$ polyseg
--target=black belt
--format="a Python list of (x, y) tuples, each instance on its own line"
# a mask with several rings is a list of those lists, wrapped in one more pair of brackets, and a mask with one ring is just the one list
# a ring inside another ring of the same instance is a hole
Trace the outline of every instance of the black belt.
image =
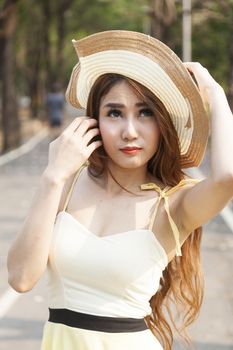
[(66, 309), (49, 309), (49, 322), (60, 323), (68, 326), (73, 327), (90, 330), (106, 332), (112, 333), (133, 332), (142, 331), (148, 329), (148, 328), (143, 318), (139, 319), (129, 318), (109, 317), (93, 315), (81, 313)]

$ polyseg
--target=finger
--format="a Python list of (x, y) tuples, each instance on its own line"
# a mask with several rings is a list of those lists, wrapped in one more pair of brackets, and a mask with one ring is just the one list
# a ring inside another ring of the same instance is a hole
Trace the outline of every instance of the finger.
[(183, 62), (183, 65), (191, 67), (196, 67), (194, 66), (198, 67), (196, 66), (201, 66), (200, 62)]
[(84, 117), (76, 117), (64, 130), (62, 133), (63, 134), (71, 133), (70, 132), (75, 130), (81, 122), (82, 121)]
[(94, 151), (101, 146), (103, 145), (101, 144), (103, 144), (101, 140), (97, 140), (99, 141), (95, 141), (91, 143), (91, 144), (87, 146), (87, 155), (89, 159), (90, 156), (93, 152)]
[(192, 72), (196, 71), (202, 67), (200, 63), (198, 62), (186, 62), (182, 64), (186, 67), (185, 68), (190, 72)]
[(100, 130), (98, 128), (94, 128), (89, 130), (88, 130), (84, 136), (83, 135), (83, 140), (85, 144), (88, 144), (91, 140), (94, 137), (98, 135), (100, 135)]
[(183, 63), (185, 67), (190, 75), (192, 79), (198, 88), (199, 88), (199, 84), (200, 84), (199, 80), (202, 73), (205, 68), (198, 62), (186, 62), (184, 63)]
[(86, 116), (78, 116), (80, 117), (76, 117), (63, 132), (63, 134), (69, 134), (74, 132), (84, 120), (88, 119), (92, 119), (90, 117)]
[(98, 121), (97, 120), (93, 118), (88, 118), (90, 119), (84, 119), (78, 126), (75, 131), (77, 133), (81, 136), (84, 136), (86, 133), (88, 129), (92, 128), (97, 125)]
[(197, 74), (201, 75), (203, 71), (208, 72), (207, 68), (206, 68), (198, 62), (187, 62), (185, 63), (184, 64), (184, 65), (188, 71), (193, 73), (194, 74), (195, 72), (195, 76)]
[(189, 74), (193, 81), (195, 83), (198, 88), (199, 86), (196, 72), (194, 73), (192, 70), (188, 69), (187, 69)]

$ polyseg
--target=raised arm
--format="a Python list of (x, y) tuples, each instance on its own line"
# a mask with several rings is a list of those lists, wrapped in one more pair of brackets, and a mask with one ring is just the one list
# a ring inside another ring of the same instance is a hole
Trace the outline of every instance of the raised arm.
[(176, 211), (179, 220), (182, 224), (185, 233), (187, 233), (207, 222), (217, 214), (226, 205), (233, 195), (233, 117), (223, 89), (212, 77), (207, 70), (198, 63), (185, 63), (186, 68), (193, 73), (197, 81), (203, 100), (209, 105), (210, 115), (211, 137), (211, 172), (209, 177), (190, 188), (184, 191)]
[(17, 292), (25, 292), (33, 288), (45, 270), (48, 261), (49, 251), (55, 219), (58, 210), (62, 192), (65, 184), (86, 161), (92, 152), (102, 144), (101, 141), (92, 142), (88, 145), (92, 138), (98, 134), (99, 130), (96, 126), (97, 123), (95, 119), (80, 117), (75, 119), (61, 135), (54, 141), (50, 144), (48, 164), (41, 177), (39, 185), (26, 219), (21, 230), (9, 251), (7, 264), (8, 264), (9, 283)]

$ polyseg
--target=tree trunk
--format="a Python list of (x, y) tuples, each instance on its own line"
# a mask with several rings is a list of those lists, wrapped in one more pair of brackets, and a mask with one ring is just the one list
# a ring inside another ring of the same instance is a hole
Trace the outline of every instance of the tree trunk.
[(51, 14), (51, 4), (50, 0), (42, 0), (41, 3), (43, 15), (43, 19), (41, 31), (42, 31), (43, 49), (43, 54), (44, 64), (46, 68), (45, 86), (47, 90), (50, 89), (52, 83), (53, 83), (54, 79), (52, 67), (51, 46), (50, 35), (51, 19), (52, 21)]
[(233, 27), (232, 25), (231, 36), (229, 52), (230, 56), (229, 65), (229, 83), (228, 98), (229, 104), (231, 108), (232, 112), (233, 112)]
[(57, 1), (57, 37), (58, 35), (57, 44), (57, 56), (56, 54), (57, 62), (57, 71), (59, 71), (59, 79), (58, 79), (62, 86), (63, 88), (66, 83), (66, 80), (64, 66), (64, 44), (66, 33), (66, 14), (67, 10), (71, 7), (73, 0), (59, 0), (61, 1)]
[(172, 24), (176, 17), (176, 12), (175, 1), (173, 0), (152, 0), (151, 3), (151, 36), (152, 36), (158, 39), (167, 44), (169, 44), (169, 30)]
[(43, 0), (35, 4), (31, 8), (29, 3), (28, 5), (28, 9), (30, 21), (28, 22), (32, 29), (27, 33), (26, 44), (26, 64), (25, 71), (28, 88), (28, 94), (31, 100), (31, 118), (38, 118), (41, 106), (43, 105), (44, 91), (48, 89), (52, 81), (51, 60), (50, 34), (51, 16), (50, 0)]
[(13, 45), (14, 41), (14, 35), (16, 27), (16, 4), (17, 0), (6, 0), (1, 15), (1, 33), (0, 31), (1, 39), (1, 48), (2, 52), (1, 59), (2, 95), (2, 119), (3, 141), (3, 151), (16, 147), (20, 144), (20, 124), (18, 114), (18, 106), (16, 93), (15, 89), (14, 74), (14, 70), (15, 66)]
[(40, 104), (41, 104), (40, 97), (39, 87), (40, 83), (40, 76), (41, 52), (41, 48), (40, 39), (41, 38), (37, 37), (38, 43), (36, 40), (36, 43), (31, 43), (31, 47), (28, 47), (27, 52), (28, 52), (27, 57), (30, 63), (30, 66), (28, 70), (27, 68), (27, 78), (28, 84), (29, 94), (31, 101), (31, 117), (33, 118), (37, 118)]
[(57, 14), (57, 33), (58, 37), (57, 42), (57, 53), (56, 57), (57, 61), (57, 69), (58, 67), (57, 73), (59, 70), (59, 77), (60, 78), (56, 77), (57, 79), (55, 80), (59, 80), (59, 84), (60, 82), (63, 88), (64, 84), (64, 51), (63, 53), (64, 49), (65, 29), (65, 14), (61, 7)]

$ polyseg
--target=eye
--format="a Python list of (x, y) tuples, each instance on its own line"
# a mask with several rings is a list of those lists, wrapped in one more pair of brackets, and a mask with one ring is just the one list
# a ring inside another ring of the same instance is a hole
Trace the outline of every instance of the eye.
[(140, 113), (140, 116), (150, 117), (155, 115), (154, 114), (152, 110), (148, 108), (143, 108), (145, 109), (141, 109), (139, 113)]
[(107, 116), (116, 118), (120, 116), (121, 116), (121, 111), (120, 111), (116, 109), (112, 109), (108, 111)]

